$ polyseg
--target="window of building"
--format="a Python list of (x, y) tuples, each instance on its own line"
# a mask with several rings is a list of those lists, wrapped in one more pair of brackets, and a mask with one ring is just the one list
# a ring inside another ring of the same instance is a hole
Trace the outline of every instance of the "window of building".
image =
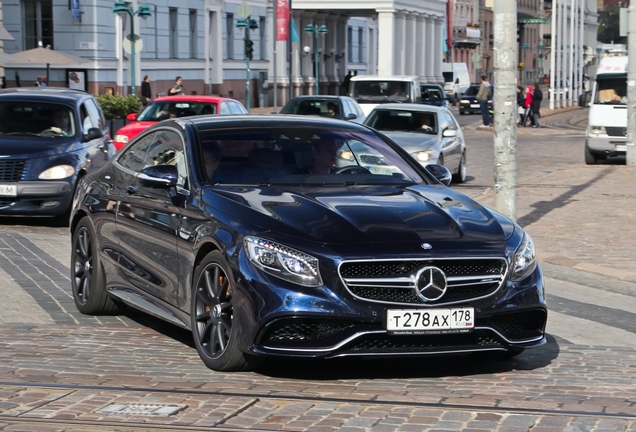
[(234, 17), (232, 13), (227, 13), (226, 16), (226, 59), (234, 59), (234, 39), (233, 35), (234, 25)]
[(197, 31), (197, 10), (193, 9), (190, 9), (189, 14), (189, 19), (190, 53), (190, 58), (197, 58), (197, 42), (198, 38)]
[(358, 32), (358, 60), (359, 64), (364, 62), (364, 58), (363, 53), (364, 55), (363, 48), (363, 29), (359, 27)]
[(169, 38), (170, 58), (178, 58), (178, 25), (177, 27), (178, 19), (178, 13), (176, 8), (169, 8)]
[(266, 17), (260, 17), (259, 22), (260, 44), (260, 54), (259, 58), (262, 60), (266, 60), (267, 46), (266, 47), (267, 41)]
[(348, 59), (353, 59), (353, 36), (352, 38), (353, 31), (352, 27), (348, 27), (347, 32), (347, 53)]
[(30, 49), (38, 47), (40, 40), (45, 48), (48, 44), (52, 49), (54, 48), (53, 37), (53, 23), (52, 0), (23, 0), (23, 29), (24, 45), (25, 49)]

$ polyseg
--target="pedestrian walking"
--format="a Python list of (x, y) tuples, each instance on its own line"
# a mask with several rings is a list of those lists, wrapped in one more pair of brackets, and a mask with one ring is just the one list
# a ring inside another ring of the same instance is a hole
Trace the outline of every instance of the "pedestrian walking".
[(341, 94), (346, 95), (348, 92), (350, 81), (353, 75), (351, 70), (349, 70), (343, 81), (341, 85)]
[(524, 116), (525, 111), (524, 106), (525, 99), (524, 96), (523, 87), (519, 84), (516, 89), (517, 89), (517, 109), (518, 113), (517, 122), (515, 123), (519, 124), (521, 123)]
[(490, 89), (490, 85), (485, 75), (481, 75), (481, 84), (477, 94), (475, 98), (479, 101), (483, 124), (482, 123), (481, 127), (490, 127), (490, 116), (489, 107)]
[(178, 96), (183, 95), (183, 92), (182, 79), (180, 76), (176, 76), (175, 83), (172, 88), (168, 91), (168, 95), (171, 96)]
[(144, 106), (146, 106), (151, 100), (152, 96), (150, 84), (150, 79), (149, 75), (145, 75), (143, 80), (141, 84), (141, 101)]
[(534, 85), (533, 97), (532, 98), (531, 109), (532, 113), (533, 123), (532, 127), (538, 128), (540, 127), (539, 122), (540, 112), (540, 108), (543, 97), (543, 95), (538, 82), (537, 81)]
[(527, 121), (529, 117), (532, 125), (534, 124), (534, 121), (530, 114), (531, 114), (531, 107), (533, 95), (533, 88), (529, 85), (526, 90), (525, 98), (524, 103), (524, 115), (521, 124), (522, 127), (526, 127)]
[(47, 83), (46, 82), (46, 77), (41, 75), (37, 77), (35, 84), (35, 86), (40, 87), (48, 87)]

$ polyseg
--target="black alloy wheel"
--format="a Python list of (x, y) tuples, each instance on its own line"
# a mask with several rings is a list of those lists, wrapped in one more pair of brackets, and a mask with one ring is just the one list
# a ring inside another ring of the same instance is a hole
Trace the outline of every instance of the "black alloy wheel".
[(229, 266), (220, 252), (214, 251), (207, 255), (195, 271), (191, 311), (193, 336), (198, 353), (207, 367), (219, 371), (227, 371), (248, 370), (254, 368), (261, 359), (242, 352), (237, 348), (237, 342), (239, 329), (238, 312), (235, 308), (235, 294), (233, 284), (226, 270)]
[(76, 227), (72, 237), (71, 274), (72, 293), (77, 309), (84, 314), (97, 315), (120, 313), (120, 307), (109, 295), (106, 289), (106, 279), (97, 250), (95, 231), (87, 218), (83, 218)]

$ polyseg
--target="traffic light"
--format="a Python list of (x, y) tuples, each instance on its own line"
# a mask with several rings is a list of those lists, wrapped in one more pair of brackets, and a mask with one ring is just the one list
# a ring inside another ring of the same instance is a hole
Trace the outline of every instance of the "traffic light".
[(253, 47), (254, 43), (251, 39), (246, 39), (245, 42), (245, 55), (246, 59), (252, 60), (253, 56), (254, 49)]

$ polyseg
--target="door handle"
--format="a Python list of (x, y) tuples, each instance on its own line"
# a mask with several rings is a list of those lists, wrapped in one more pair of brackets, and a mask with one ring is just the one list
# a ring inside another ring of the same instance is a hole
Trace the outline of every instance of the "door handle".
[(127, 193), (130, 194), (134, 194), (138, 192), (138, 190), (137, 186), (131, 185), (129, 185), (126, 189)]

